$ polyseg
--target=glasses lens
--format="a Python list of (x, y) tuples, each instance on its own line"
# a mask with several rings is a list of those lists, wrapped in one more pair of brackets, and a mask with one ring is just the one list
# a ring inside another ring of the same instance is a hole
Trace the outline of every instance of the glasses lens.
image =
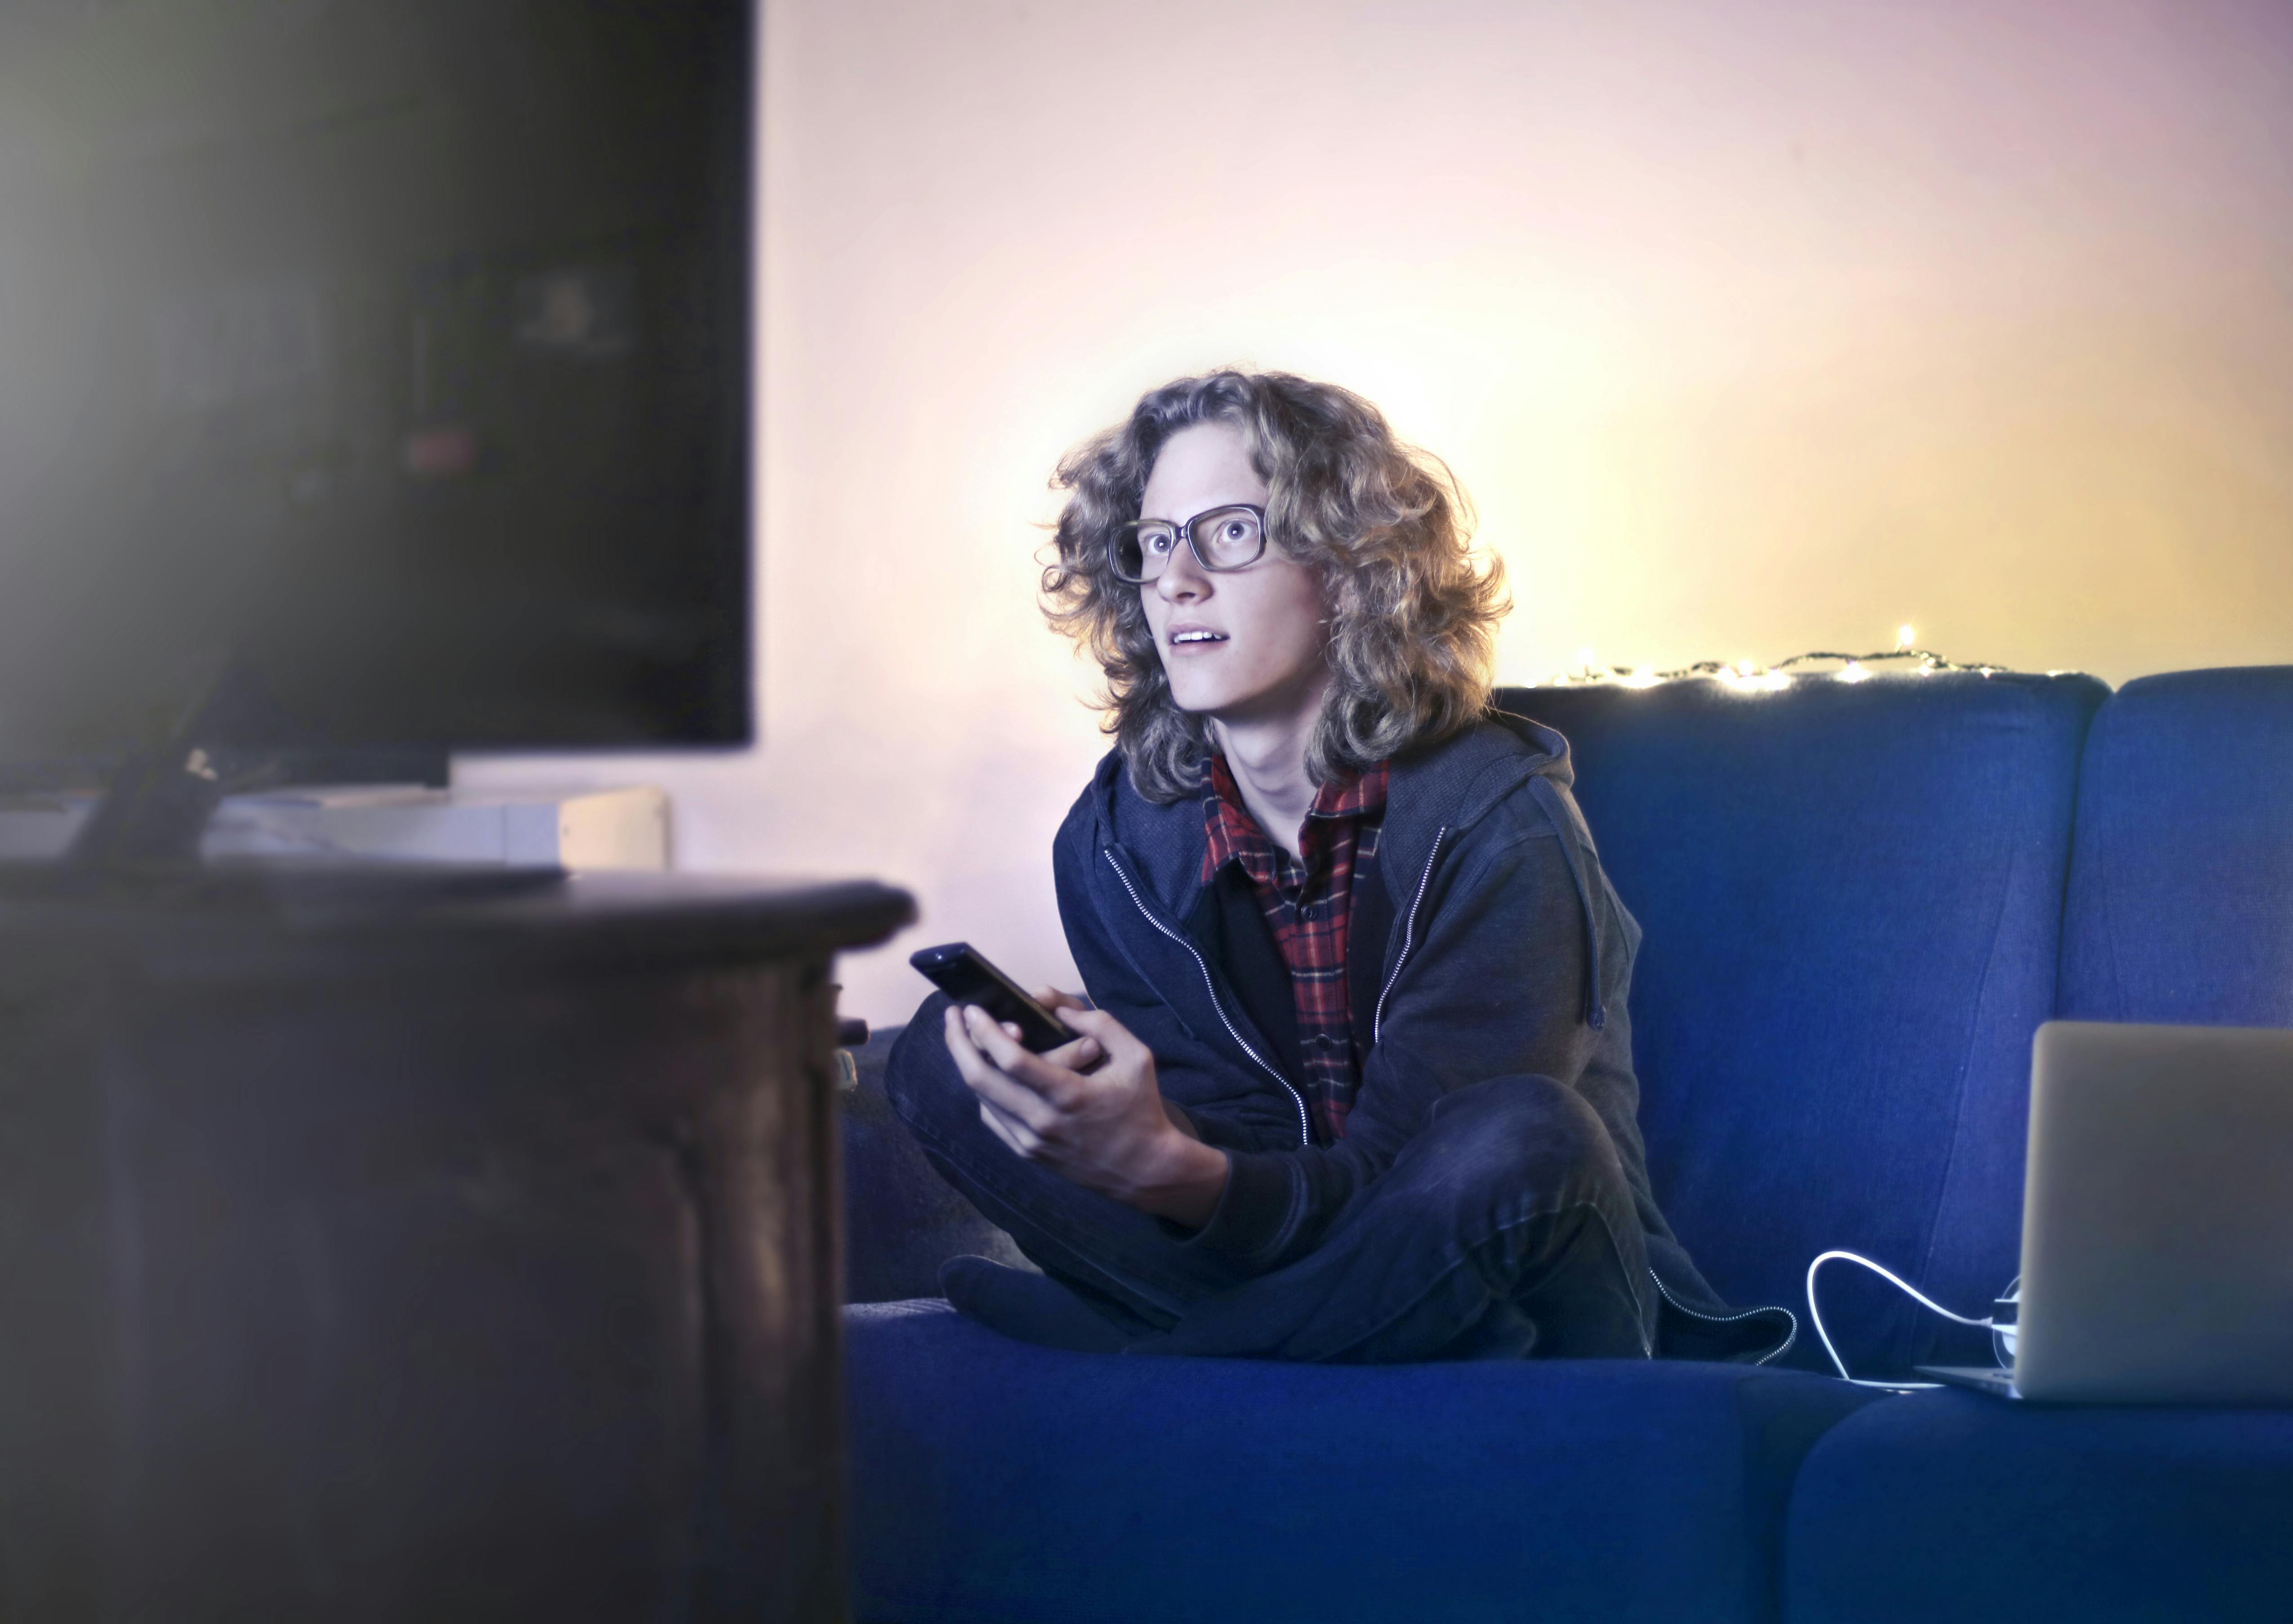
[(1262, 529), (1258, 516), (1249, 509), (1237, 507), (1205, 513), (1194, 520), (1192, 534), (1199, 555), (1209, 569), (1236, 569), (1252, 562), (1260, 556), (1263, 546)]
[(1113, 565), (1118, 577), (1129, 582), (1142, 582), (1159, 575), (1166, 563), (1176, 538), (1175, 532), (1168, 524), (1154, 523), (1129, 525), (1118, 533), (1111, 550)]

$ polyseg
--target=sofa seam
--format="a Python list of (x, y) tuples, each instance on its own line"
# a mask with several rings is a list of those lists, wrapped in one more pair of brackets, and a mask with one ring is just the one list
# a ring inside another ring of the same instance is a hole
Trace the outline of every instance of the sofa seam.
[(1949, 1147), (1936, 1182), (1926, 1229), (1917, 1249), (1916, 1277), (1923, 1282), (1929, 1281), (1954, 1176), (1960, 1163), (1966, 1134), (1965, 1113), (1969, 1083), (1983, 1015), (2000, 959), (2000, 946), (2005, 915), (2014, 893), (2014, 884), (2026, 861), (2019, 843), (2010, 846), (2009, 866), (1991, 925), (1984, 966), (1971, 1002), (1962, 1056), (1953, 1092)]

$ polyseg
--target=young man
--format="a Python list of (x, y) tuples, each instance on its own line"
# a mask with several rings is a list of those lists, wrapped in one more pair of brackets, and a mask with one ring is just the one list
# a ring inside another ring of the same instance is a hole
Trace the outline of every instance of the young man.
[(1765, 1360), (1789, 1343), (1790, 1315), (1720, 1305), (1665, 1223), (1646, 1176), (1625, 1004), (1639, 928), (1608, 883), (1573, 797), (1566, 740), (1542, 724), (1487, 711), (1493, 627), (1507, 605), (1497, 565), (1474, 564), (1446, 471), (1398, 446), (1376, 408), (1344, 391), (1285, 376), (1223, 373), (1169, 384), (1060, 466), (1068, 499), (1044, 584), (1052, 619), (1102, 662), (1114, 743), (1054, 844), (1061, 917), (1091, 1000), (1039, 992), (1079, 1037), (1036, 1056), (977, 1009), (928, 1001), (889, 1058), (887, 1089), (934, 1165), (1043, 1269), (1040, 1276), (960, 1258), (942, 1276), (955, 1305), (1010, 1335), (1074, 1348), (1333, 1361), (1680, 1354)]

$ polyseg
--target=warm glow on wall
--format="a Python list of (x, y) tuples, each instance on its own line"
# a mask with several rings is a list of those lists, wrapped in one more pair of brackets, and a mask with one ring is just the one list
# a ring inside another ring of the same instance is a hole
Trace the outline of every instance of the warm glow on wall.
[[(2126, 676), (2178, 666), (2293, 660), (2293, 12), (2267, 0), (2160, 6), (1985, 0), (1936, 4), (1408, 3), (1000, 6), (774, 0), (766, 14), (762, 749), (714, 764), (585, 764), (579, 773), (668, 784), (683, 859), (701, 867), (877, 873), (920, 890), (926, 940), (966, 936), (1025, 976), (1067, 973), (1050, 899), (1048, 841), (1098, 751), (1082, 671), (1041, 628), (1032, 596), (1054, 460), (1156, 382), (1227, 361), (1295, 369), (1357, 388), (1459, 473), (1518, 599), (1500, 646), (1505, 681), (1535, 681), (1599, 658), (1633, 673), (1740, 658), (1739, 683), (1792, 680), (1761, 665), (1810, 648), (1871, 650), (1894, 625), (1943, 657)], [(924, 991), (893, 954), (846, 967), (861, 1013), (894, 1018)], [(489, 772), (563, 779), (578, 769), (548, 764)]]

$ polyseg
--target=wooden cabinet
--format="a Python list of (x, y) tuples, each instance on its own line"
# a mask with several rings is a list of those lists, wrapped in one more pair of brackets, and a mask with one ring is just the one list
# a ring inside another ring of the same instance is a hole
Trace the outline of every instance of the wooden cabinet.
[(836, 950), (879, 941), (912, 916), (906, 895), (878, 885), (780, 886), (670, 876), (599, 876), (477, 891), (202, 883), (178, 895), (0, 901), (0, 1615), (29, 1620), (842, 1618), (839, 1281), (831, 965)]

